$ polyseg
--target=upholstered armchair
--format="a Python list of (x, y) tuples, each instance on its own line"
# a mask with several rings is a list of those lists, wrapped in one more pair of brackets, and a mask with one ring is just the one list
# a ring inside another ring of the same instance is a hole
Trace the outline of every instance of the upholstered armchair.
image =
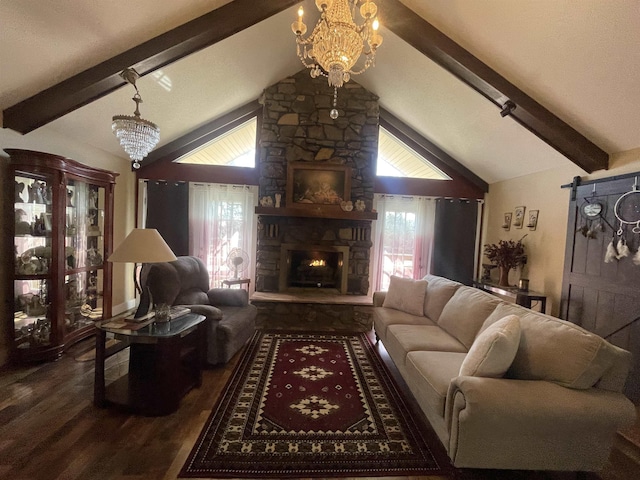
[(227, 362), (254, 334), (257, 311), (256, 307), (248, 303), (248, 291), (241, 289), (219, 288), (209, 288), (209, 277), (205, 265), (199, 258), (192, 256), (182, 256), (171, 262), (144, 264), (141, 275), (141, 286), (149, 288), (154, 304), (181, 305), (189, 307), (192, 311), (206, 316), (208, 324), (207, 363), (214, 365)]

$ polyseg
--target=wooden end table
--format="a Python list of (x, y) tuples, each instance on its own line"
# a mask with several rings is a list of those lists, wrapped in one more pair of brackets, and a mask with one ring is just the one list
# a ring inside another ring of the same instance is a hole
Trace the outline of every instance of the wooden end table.
[(531, 309), (533, 300), (540, 303), (541, 313), (546, 313), (546, 301), (547, 297), (545, 294), (528, 290), (522, 290), (515, 287), (500, 286), (495, 284), (484, 282), (474, 282), (474, 287), (485, 290), (495, 294), (501, 295), (511, 299), (517, 304), (525, 307)]
[[(94, 396), (94, 404), (101, 408), (109, 406), (121, 407), (133, 413), (150, 416), (167, 415), (177, 410), (181, 399), (192, 388), (202, 386), (202, 367), (205, 361), (206, 349), (206, 328), (205, 315), (190, 313), (168, 322), (162, 323), (153, 323), (137, 329), (122, 328), (124, 315), (105, 320), (97, 324)], [(128, 372), (107, 385), (105, 381), (105, 360), (126, 348), (130, 348)], [(107, 346), (107, 334), (112, 334), (115, 341), (113, 345)]]
[(246, 278), (243, 278), (239, 279), (229, 279), (221, 281), (223, 289), (226, 285), (226, 287), (231, 288), (232, 285), (239, 285), (239, 288), (244, 288), (243, 285), (245, 284), (247, 285), (246, 289), (249, 290), (250, 283), (250, 279)]

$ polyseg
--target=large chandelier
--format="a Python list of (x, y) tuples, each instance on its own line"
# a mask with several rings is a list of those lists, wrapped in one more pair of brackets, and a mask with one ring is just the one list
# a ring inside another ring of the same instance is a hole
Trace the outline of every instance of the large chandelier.
[(121, 77), (133, 86), (136, 92), (132, 99), (136, 103), (136, 108), (133, 116), (125, 115), (117, 115), (112, 118), (112, 130), (118, 139), (122, 147), (132, 160), (134, 169), (140, 169), (140, 163), (157, 144), (160, 138), (160, 131), (157, 125), (140, 117), (139, 104), (143, 102), (136, 85), (136, 81), (140, 76), (133, 68), (129, 68), (120, 73)]
[[(302, 19), (304, 12), (301, 6), (298, 11), (298, 19), (290, 25), (296, 37), (298, 55), (304, 66), (310, 69), (310, 77), (327, 76), (329, 86), (334, 86), (334, 99), (331, 117), (335, 119), (339, 115), (336, 108), (337, 98), (337, 90), (354, 75), (361, 74), (374, 64), (376, 50), (382, 43), (382, 37), (378, 32), (377, 6), (371, 0), (315, 0), (315, 4), (321, 13), (321, 17), (312, 32), (307, 38), (302, 37), (308, 30)], [(360, 4), (360, 14), (363, 19), (362, 25), (356, 25), (353, 19), (358, 4)], [(364, 60), (356, 68), (356, 64), (363, 54)]]

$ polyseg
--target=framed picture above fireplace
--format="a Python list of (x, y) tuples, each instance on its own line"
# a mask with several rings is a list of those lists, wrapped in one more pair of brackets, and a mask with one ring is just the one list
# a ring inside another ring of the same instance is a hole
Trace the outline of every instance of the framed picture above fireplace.
[(321, 163), (291, 162), (288, 166), (286, 197), (287, 207), (302, 207), (316, 205), (334, 205), (339, 208), (341, 201), (350, 201), (351, 179), (351, 168), (346, 166)]

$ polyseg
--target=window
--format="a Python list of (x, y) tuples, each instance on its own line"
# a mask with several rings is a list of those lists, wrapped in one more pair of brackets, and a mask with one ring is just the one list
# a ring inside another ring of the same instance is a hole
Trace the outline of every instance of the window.
[(177, 163), (208, 165), (230, 166), (255, 168), (256, 143), (257, 117), (254, 117), (193, 150), (176, 160)]
[(378, 220), (375, 225), (374, 243), (373, 276), (372, 281), (374, 290), (388, 290), (391, 275), (407, 278), (420, 279), (429, 272), (433, 239), (433, 231), (435, 219), (435, 203), (432, 198), (422, 197), (397, 197), (385, 195), (375, 195), (375, 207), (378, 212)]
[(450, 180), (452, 179), (430, 162), (412, 149), (405, 143), (382, 127), (379, 127), (379, 140), (377, 166), (377, 176), (384, 176), (407, 177), (414, 178), (445, 180)]
[(253, 263), (251, 259), (256, 249), (254, 232), (258, 228), (254, 223), (254, 208), (257, 203), (257, 187), (214, 184), (190, 184), (189, 195), (190, 252), (202, 259), (206, 266), (210, 277), (210, 287), (220, 287), (223, 280), (236, 277), (233, 263), (228, 262), (229, 255), (234, 248), (238, 248), (248, 256), (249, 260), (248, 264), (240, 266), (238, 276), (244, 278), (252, 278)]

